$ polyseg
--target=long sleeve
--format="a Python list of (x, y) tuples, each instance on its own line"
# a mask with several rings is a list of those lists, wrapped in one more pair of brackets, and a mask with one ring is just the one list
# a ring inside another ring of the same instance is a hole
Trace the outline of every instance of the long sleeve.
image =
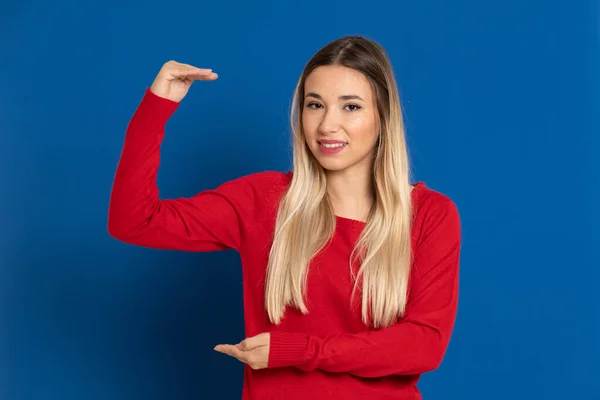
[(126, 130), (125, 140), (112, 188), (108, 216), (108, 230), (110, 235), (124, 242), (147, 247), (189, 251), (209, 251), (233, 248), (239, 250), (242, 239), (242, 226), (260, 205), (261, 186), (256, 184), (264, 175), (254, 174), (227, 182), (213, 190), (203, 191), (190, 198), (160, 200), (156, 181), (160, 158), (160, 148), (164, 135), (166, 123), (178, 107), (179, 103), (160, 97), (147, 89)]
[(453, 327), (457, 309), (460, 242), (460, 228), (459, 215), (454, 203), (444, 196), (439, 197), (426, 212), (425, 221), (416, 246), (406, 313), (398, 323), (389, 327), (354, 334), (340, 333), (330, 334), (322, 337), (296, 332), (279, 331), (271, 332), (269, 367), (296, 367), (304, 371), (321, 370), (334, 373), (348, 373), (363, 377), (380, 377), (394, 375), (410, 375), (423, 373), (437, 368), (445, 353)]

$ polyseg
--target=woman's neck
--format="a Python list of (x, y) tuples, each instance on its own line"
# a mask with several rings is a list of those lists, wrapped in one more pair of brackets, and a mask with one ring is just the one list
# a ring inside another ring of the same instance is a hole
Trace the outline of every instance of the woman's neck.
[(362, 170), (327, 171), (327, 192), (332, 205), (335, 215), (346, 218), (358, 220), (364, 222), (367, 218), (374, 200), (373, 189), (373, 180), (371, 171), (367, 169), (360, 169)]

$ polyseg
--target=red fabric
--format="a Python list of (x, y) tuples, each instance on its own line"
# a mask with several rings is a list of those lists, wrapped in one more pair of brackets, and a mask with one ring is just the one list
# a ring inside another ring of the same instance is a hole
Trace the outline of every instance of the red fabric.
[(240, 254), (243, 266), (245, 337), (271, 332), (269, 369), (253, 370), (246, 365), (242, 398), (246, 400), (339, 399), (422, 399), (416, 384), (421, 374), (434, 369), (439, 365), (446, 350), (454, 323), (457, 306), (460, 244), (460, 225), (458, 211), (449, 198), (419, 182), (412, 193), (415, 215), (412, 237), (414, 257), (406, 315), (392, 327), (376, 330), (369, 329), (362, 323), (359, 303), (350, 306), (352, 283), (348, 267), (350, 252), (364, 224), (358, 221), (338, 217), (335, 235), (331, 245), (314, 260), (309, 269), (307, 303), (310, 313), (304, 316), (294, 309), (288, 309), (281, 324), (276, 327), (269, 322), (264, 309), (264, 278), (278, 202), (291, 178), (291, 173), (260, 172), (229, 181), (212, 190), (203, 191), (190, 198), (160, 200), (156, 182), (160, 151), (166, 123), (179, 104), (162, 98), (147, 90), (128, 126), (123, 150), (114, 181), (110, 202), (108, 224), (110, 234), (121, 241), (145, 247), (191, 251), (209, 251), (235, 248)]

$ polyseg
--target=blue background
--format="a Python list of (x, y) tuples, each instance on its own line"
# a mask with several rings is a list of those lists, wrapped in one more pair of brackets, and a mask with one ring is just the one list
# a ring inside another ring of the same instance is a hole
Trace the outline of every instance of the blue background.
[(211, 350), (216, 343), (239, 341), (243, 335), (240, 264), (236, 252), (194, 254), (136, 248), (110, 238), (106, 228), (108, 199), (127, 124), (144, 92), (164, 62), (172, 59), (216, 70), (219, 81), (196, 84), (168, 125), (159, 177), (161, 197), (188, 196), (244, 174), (267, 169), (288, 170), (288, 113), (293, 88), (305, 63), (324, 43), (347, 34), (364, 34), (382, 43), (390, 54), (400, 85), (416, 178), (453, 198), (461, 210), (464, 233), (460, 309), (454, 335), (441, 368), (423, 377), (420, 386), (425, 399), (592, 399), (600, 393), (599, 212), (599, 162), (595, 156), (600, 148), (600, 8), (597, 1), (353, 1), (239, 1), (193, 2), (106, 1), (100, 2), (4, 0), (0, 5), (0, 172), (1, 176), (0, 239), (0, 398), (9, 400), (50, 399), (239, 399), (243, 366), (237, 361)]

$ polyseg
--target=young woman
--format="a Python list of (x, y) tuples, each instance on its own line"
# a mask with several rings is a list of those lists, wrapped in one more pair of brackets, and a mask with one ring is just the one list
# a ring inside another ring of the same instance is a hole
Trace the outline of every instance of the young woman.
[(452, 200), (422, 183), (411, 184), (399, 95), (392, 68), (383, 47), (368, 39), (354, 36), (341, 38), (323, 47), (307, 64), (296, 87), (292, 117), (294, 170), (288, 173), (268, 171), (249, 174), (186, 199), (159, 199), (156, 178), (165, 126), (194, 81), (218, 79), (215, 72), (172, 61), (165, 64), (143, 97), (128, 126), (111, 196), (108, 225), (110, 234), (121, 241), (145, 247), (203, 252), (236, 248), (243, 263), (245, 339), (239, 343), (219, 345), (214, 349), (245, 362), (243, 400), (292, 399), (421, 399), (416, 384), (421, 374), (436, 368), (442, 360), (453, 329), (457, 305), (460, 241), (459, 214)]

